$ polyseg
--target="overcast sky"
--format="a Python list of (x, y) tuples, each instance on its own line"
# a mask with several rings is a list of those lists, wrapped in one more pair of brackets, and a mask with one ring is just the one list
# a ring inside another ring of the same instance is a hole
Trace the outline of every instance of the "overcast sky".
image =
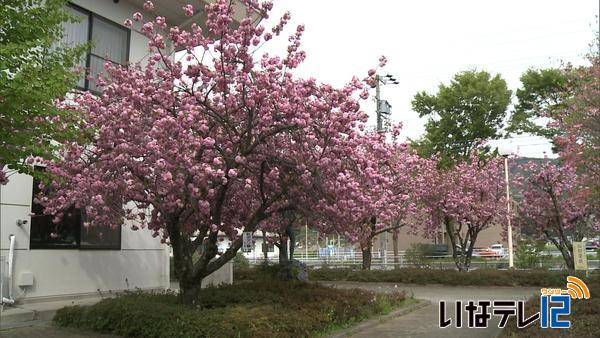
[[(430, 0), (408, 1), (376, 0), (363, 1), (347, 0), (274, 0), (273, 13), (267, 23), (274, 22), (288, 9), (293, 16), (286, 32), (292, 32), (299, 23), (306, 26), (302, 47), (308, 57), (298, 71), (299, 76), (313, 76), (321, 81), (341, 86), (354, 75), (364, 77), (368, 69), (375, 68), (379, 55), (385, 55), (389, 60), (384, 72), (394, 75), (401, 84), (382, 88), (382, 97), (392, 104), (392, 119), (404, 122), (404, 137), (417, 138), (424, 132), (424, 121), (411, 109), (411, 100), (418, 91), (425, 90), (433, 94), (440, 82), (447, 83), (456, 72), (470, 69), (485, 70), (494, 74), (499, 72), (513, 91), (520, 86), (519, 77), (528, 67), (543, 68), (560, 65), (561, 60), (583, 65), (585, 55), (594, 37), (599, 9), (599, 0), (519, 0), (488, 1), (474, 0)], [(551, 148), (542, 138), (519, 136), (512, 141), (521, 156), (541, 156)], [(281, 38), (266, 47), (267, 52), (283, 51), (288, 41)], [(370, 102), (363, 108), (374, 114), (375, 104)]]

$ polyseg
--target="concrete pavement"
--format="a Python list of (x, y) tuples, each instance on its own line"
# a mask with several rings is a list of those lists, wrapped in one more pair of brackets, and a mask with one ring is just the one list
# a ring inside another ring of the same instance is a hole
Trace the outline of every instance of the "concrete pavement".
[(9, 329), (0, 330), (0, 337), (3, 338), (119, 338), (114, 336), (82, 331), (74, 329), (53, 327), (48, 321), (34, 321), (29, 323), (31, 326), (16, 327)]
[[(538, 292), (539, 288), (525, 287), (491, 287), (428, 285), (414, 285), (387, 283), (335, 282), (323, 282), (323, 284), (340, 288), (357, 288), (366, 289), (378, 292), (388, 292), (400, 290), (404, 290), (416, 298), (430, 301), (432, 304), (402, 316), (393, 318), (351, 335), (351, 337), (361, 338), (365, 337), (441, 337), (445, 338), (456, 337), (497, 337), (502, 330), (497, 327), (499, 318), (493, 315), (487, 328), (483, 329), (449, 327), (444, 329), (439, 328), (439, 300), (445, 300), (449, 305), (447, 315), (454, 317), (454, 301), (461, 300), (465, 303), (469, 300), (512, 300), (527, 299)], [(466, 323), (466, 313), (463, 313), (463, 319)]]
[(21, 304), (17, 304), (13, 306), (5, 306), (0, 309), (0, 329), (5, 329), (24, 326), (31, 326), (31, 323), (41, 321), (41, 322), (50, 321), (53, 317), (57, 310), (66, 306), (79, 305), (83, 306), (92, 305), (98, 302), (103, 298), (111, 297), (115, 295), (106, 295), (102, 297), (98, 296), (77, 297), (69, 299), (49, 300), (34, 302), (28, 302)]

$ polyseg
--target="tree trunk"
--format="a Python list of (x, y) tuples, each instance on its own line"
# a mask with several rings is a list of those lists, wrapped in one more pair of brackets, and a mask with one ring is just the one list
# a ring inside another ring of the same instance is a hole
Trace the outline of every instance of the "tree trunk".
[(186, 304), (192, 305), (196, 304), (199, 299), (199, 295), (201, 288), (201, 278), (194, 278), (193, 263), (192, 259), (194, 251), (190, 241), (180, 233), (176, 219), (173, 222), (167, 225), (171, 244), (173, 252), (173, 263), (174, 273), (179, 283), (181, 301)]
[[(481, 228), (475, 228), (471, 225), (467, 225), (467, 230), (464, 237), (460, 234), (462, 226), (459, 224), (458, 230), (454, 225), (452, 220), (448, 217), (444, 217), (444, 224), (446, 228), (446, 232), (451, 243), (452, 247), (452, 256), (456, 266), (459, 271), (468, 271), (470, 267), (473, 250), (477, 236)], [(460, 245), (460, 249), (456, 247)]]
[(279, 251), (279, 264), (283, 265), (288, 263), (288, 240), (287, 236), (283, 235), (280, 240)]
[(457, 241), (457, 236), (455, 232), (454, 225), (453, 227), (452, 222), (448, 216), (444, 216), (444, 225), (446, 229), (446, 233), (450, 242), (450, 247), (452, 254), (453, 261), (455, 262), (455, 265), (459, 271), (463, 271), (463, 267), (460, 256), (463, 256), (463, 248), (458, 249), (456, 241)]
[(399, 252), (399, 229), (397, 228), (393, 230), (393, 244), (394, 264), (394, 269), (398, 269), (400, 267), (399, 264), (399, 256), (398, 258)]
[(288, 258), (290, 261), (294, 259), (293, 258), (295, 247), (295, 242), (296, 238), (295, 231), (293, 227), (293, 223), (291, 221), (286, 230), (287, 236), (288, 234), (289, 244), (289, 254)]
[(564, 245), (558, 248), (564, 260), (566, 265), (569, 270), (573, 270), (575, 269), (574, 264), (574, 258), (572, 252), (570, 251)]
[(180, 282), (180, 289), (181, 291), (180, 296), (183, 303), (194, 306), (198, 305), (200, 300), (201, 284), (201, 280), (198, 282), (191, 280)]
[(569, 270), (573, 271), (575, 270), (573, 253), (568, 251), (567, 250), (566, 256), (563, 252), (563, 257), (565, 260), (566, 265)]
[(566, 265), (569, 270), (575, 270), (574, 263), (574, 259), (572, 249), (572, 244), (570, 247), (568, 244), (568, 238), (564, 237), (564, 232), (558, 232), (557, 230), (559, 241), (547, 230), (543, 232), (546, 236), (555, 246), (561, 253)]
[[(183, 303), (193, 305), (199, 303), (199, 298), (202, 279), (216, 271), (228, 262), (234, 258), (243, 244), (243, 240), (241, 236), (232, 241), (231, 245), (224, 253), (217, 257), (218, 250), (217, 246), (218, 236), (218, 231), (211, 231), (207, 225), (199, 227), (199, 236), (193, 239), (190, 235), (182, 232), (179, 220), (179, 216), (175, 215), (171, 217), (166, 217), (168, 220), (166, 226), (173, 252), (175, 274), (180, 284), (180, 297)], [(263, 205), (255, 211), (250, 219), (243, 229), (243, 232), (253, 232), (258, 224), (268, 216), (264, 213), (268, 205)]]
[(362, 270), (370, 270), (371, 268), (372, 244), (372, 238), (369, 238), (366, 243), (363, 243), (362, 247), (361, 245), (362, 257)]
[[(469, 243), (468, 248), (465, 254), (463, 262), (464, 271), (468, 271), (469, 270), (472, 258), (473, 251), (477, 236), (477, 232), (476, 232), (469, 235), (467, 235), (466, 242), (467, 243)], [(469, 232), (470, 234), (470, 229)]]

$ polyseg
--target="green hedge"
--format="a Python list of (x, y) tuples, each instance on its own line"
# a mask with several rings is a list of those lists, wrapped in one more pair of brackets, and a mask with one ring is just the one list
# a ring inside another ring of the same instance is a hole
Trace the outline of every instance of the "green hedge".
[[(392, 270), (373, 270), (369, 271), (346, 269), (338, 269), (322, 268), (309, 271), (309, 279), (313, 281), (344, 281), (367, 282), (380, 282), (422, 284), (464, 285), (485, 286), (562, 286), (569, 273), (565, 271), (531, 270), (503, 270), (483, 269), (466, 272), (461, 272), (453, 270), (407, 268)], [(251, 268), (249, 269), (239, 269), (234, 272), (234, 280), (258, 280), (270, 272), (259, 268)]]
[(177, 296), (173, 293), (151, 294), (138, 292), (125, 294), (113, 299), (105, 299), (95, 305), (87, 307), (74, 306), (60, 309), (54, 318), (54, 324), (129, 337), (273, 337), (310, 336), (328, 331), (334, 328), (344, 326), (374, 315), (385, 313), (405, 302), (404, 293), (378, 294), (361, 290), (340, 290), (307, 283), (270, 281), (241, 283), (237, 285), (205, 289), (200, 295), (200, 308), (193, 308), (179, 304)]

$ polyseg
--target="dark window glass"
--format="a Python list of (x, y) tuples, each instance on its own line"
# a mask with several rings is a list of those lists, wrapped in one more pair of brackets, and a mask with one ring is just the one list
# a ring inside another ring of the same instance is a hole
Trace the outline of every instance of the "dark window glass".
[(83, 225), (81, 229), (81, 240), (80, 244), (82, 249), (120, 249), (121, 243), (121, 226), (114, 227), (108, 226), (87, 226)]
[(81, 223), (81, 212), (74, 208), (67, 211), (63, 216), (62, 221), (54, 224), (52, 215), (44, 215), (43, 210), (43, 206), (35, 202), (35, 198), (41, 192), (39, 187), (40, 181), (34, 178), (33, 187), (32, 209), (31, 224), (31, 228), (30, 243), (31, 249), (52, 248), (78, 248), (80, 235)]
[[(71, 208), (64, 213), (62, 220), (58, 223), (53, 223), (53, 215), (44, 215), (43, 210), (43, 206), (35, 202), (35, 198), (40, 192), (39, 186), (40, 182), (38, 179), (34, 179), (33, 190), (30, 244), (30, 249), (109, 249), (120, 250), (121, 246), (121, 226), (112, 227), (106, 226), (84, 226), (85, 216), (81, 209)], [(40, 167), (35, 170), (43, 170)]]

